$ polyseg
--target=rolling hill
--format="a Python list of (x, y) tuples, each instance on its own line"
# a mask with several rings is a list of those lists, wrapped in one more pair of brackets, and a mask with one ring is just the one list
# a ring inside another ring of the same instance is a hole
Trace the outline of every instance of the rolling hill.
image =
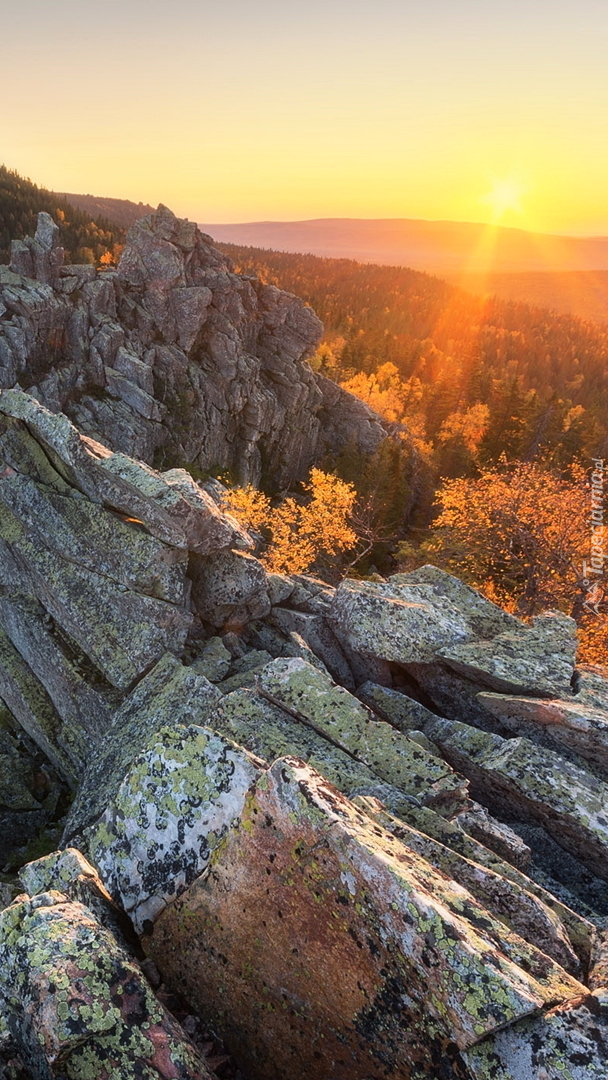
[(328, 219), (293, 222), (257, 222), (237, 224), (200, 224), (201, 229), (218, 241), (288, 252), (304, 252), (327, 257), (352, 259), (361, 262), (406, 266), (440, 275), (533, 272), (608, 270), (608, 237), (574, 237), (531, 233), (523, 230), (475, 223), (408, 219)]

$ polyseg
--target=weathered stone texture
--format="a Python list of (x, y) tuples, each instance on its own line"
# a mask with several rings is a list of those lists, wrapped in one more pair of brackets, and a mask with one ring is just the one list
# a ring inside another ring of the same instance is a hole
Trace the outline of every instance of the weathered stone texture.
[(425, 731), (440, 747), (448, 760), (471, 780), (474, 794), (478, 793), (492, 806), (507, 808), (519, 818), (529, 816), (543, 824), (559, 844), (585, 862), (601, 877), (608, 879), (608, 784), (549, 750), (536, 746), (525, 738), (507, 740), (477, 730), (461, 723), (438, 717), (426, 724)]
[(209, 1072), (181, 1029), (156, 1000), (138, 969), (109, 933), (80, 902), (71, 901), (55, 890), (32, 897), (23, 896), (0, 914), (0, 1000), (12, 1032), (37, 1080), (63, 1076), (71, 1080), (82, 1080), (89, 1075), (104, 1080), (119, 1076), (192, 1080), (210, 1078)]
[(441, 1062), (457, 1076), (467, 1077), (460, 1054), (489, 1033), (556, 1000), (564, 1001), (582, 991), (579, 984), (539, 952), (526, 973), (503, 954), (499, 943), (508, 932), (486, 916), (483, 927), (475, 923), (476, 902), (360, 813), (308, 768), (291, 759), (278, 761), (256, 785), (239, 825), (211, 858), (211, 876), (199, 879), (157, 922), (145, 945), (162, 973), (179, 981), (203, 1015), (221, 1026), (228, 1044), (247, 1060), (255, 1077), (311, 1076), (353, 1080), (391, 1075), (412, 1078), (436, 1074)]
[(150, 464), (161, 457), (172, 464), (195, 465), (198, 470), (229, 469), (242, 483), (264, 481), (279, 490), (300, 479), (327, 449), (338, 450), (353, 438), (363, 452), (373, 452), (386, 435), (379, 416), (349, 394), (314, 373), (306, 362), (321, 337), (322, 327), (313, 310), (293, 295), (234, 272), (231, 263), (193, 223), (178, 219), (164, 206), (131, 227), (117, 271), (98, 273), (92, 267), (64, 266), (57, 228), (48, 215), (40, 214), (36, 237), (13, 243), (11, 268), (0, 268), (0, 301), (8, 316), (0, 324), (0, 387), (13, 387), (17, 381), (54, 412), (66, 412), (88, 436)]

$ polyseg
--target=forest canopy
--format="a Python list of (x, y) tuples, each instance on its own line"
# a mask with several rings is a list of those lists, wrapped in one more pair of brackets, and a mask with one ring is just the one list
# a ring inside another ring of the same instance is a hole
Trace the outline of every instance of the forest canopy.
[(60, 228), (61, 243), (66, 250), (66, 258), (68, 262), (99, 264), (114, 261), (121, 245), (124, 241), (124, 229), (103, 218), (94, 218), (69, 204), (63, 197), (38, 186), (15, 172), (0, 164), (0, 263), (9, 263), (11, 240), (34, 235), (37, 223), (37, 214), (42, 211), (50, 214)]

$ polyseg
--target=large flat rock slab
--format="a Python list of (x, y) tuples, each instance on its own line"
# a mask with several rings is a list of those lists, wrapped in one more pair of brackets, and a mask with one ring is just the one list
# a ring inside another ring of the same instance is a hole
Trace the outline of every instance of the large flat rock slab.
[(408, 574), (398, 574), (381, 583), (344, 580), (337, 590), (329, 611), (329, 621), (340, 642), (354, 652), (403, 665), (443, 662), (455, 671), (490, 688), (506, 692), (553, 696), (570, 692), (576, 649), (576, 627), (574, 621), (559, 613), (544, 613), (527, 625), (492, 604), (475, 591), (439, 569), (429, 566)]
[(448, 665), (456, 671), (502, 692), (535, 694), (550, 697), (571, 692), (577, 642), (575, 621), (560, 613), (546, 613), (533, 619), (530, 626), (521, 624), (517, 629), (502, 632), (490, 641), (475, 641), (453, 644), (441, 650), (440, 654)]
[(284, 1080), (294, 1075), (336, 1080), (378, 1080), (388, 1074), (400, 1079), (436, 1074), (439, 1062), (455, 1076), (467, 1077), (460, 1053), (490, 1033), (547, 1005), (582, 992), (581, 985), (539, 952), (532, 972), (525, 972), (502, 953), (490, 919), (474, 925), (478, 908), (472, 898), (362, 814), (306, 766), (291, 758), (276, 762), (248, 798), (240, 824), (212, 856), (209, 875), (198, 879), (182, 897), (162, 914), (144, 944), (166, 980), (180, 986), (200, 1014), (219, 1029), (233, 1053), (246, 1062), (252, 1077)]

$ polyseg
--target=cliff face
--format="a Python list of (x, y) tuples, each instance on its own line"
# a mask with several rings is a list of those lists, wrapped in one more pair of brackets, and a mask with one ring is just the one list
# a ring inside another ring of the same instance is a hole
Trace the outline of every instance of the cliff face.
[(253, 278), (235, 273), (232, 264), (193, 223), (178, 219), (163, 206), (131, 227), (118, 269), (99, 273), (91, 266), (64, 265), (58, 230), (48, 215), (41, 213), (35, 237), (13, 243), (10, 268), (0, 267), (0, 389), (20, 385), (53, 412), (65, 412), (84, 433), (150, 464), (194, 467), (202, 472), (227, 469), (241, 483), (251, 482), (279, 490), (302, 478), (324, 452), (354, 441), (363, 451), (373, 451), (386, 435), (377, 417), (366, 406), (313, 372), (306, 361), (320, 340), (322, 325), (312, 310), (295, 297)]

